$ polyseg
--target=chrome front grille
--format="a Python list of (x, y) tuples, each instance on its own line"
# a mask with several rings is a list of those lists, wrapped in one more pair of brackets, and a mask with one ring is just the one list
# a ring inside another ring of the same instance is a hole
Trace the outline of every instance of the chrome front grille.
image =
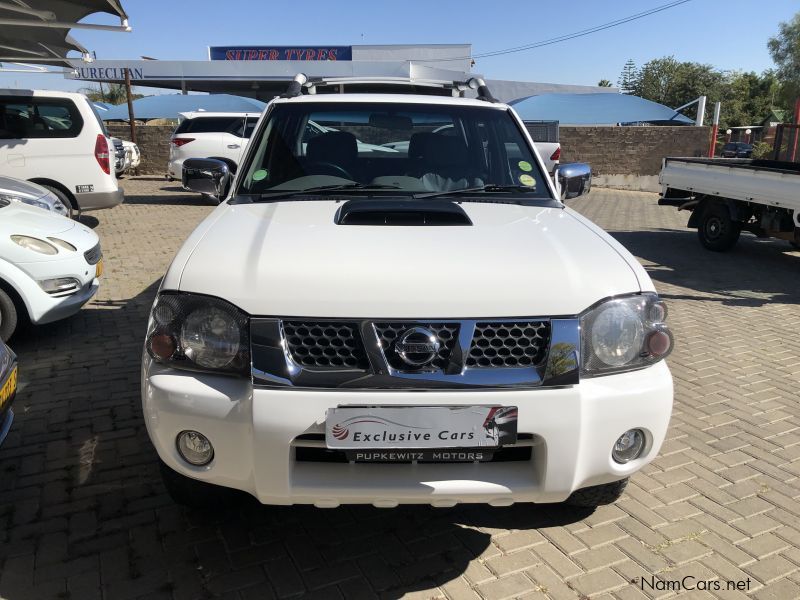
[(99, 243), (89, 250), (84, 253), (84, 257), (88, 264), (93, 265), (97, 264), (100, 260), (102, 256), (101, 245)]
[(284, 336), (292, 358), (297, 364), (308, 367), (327, 368), (343, 368), (366, 369), (369, 365), (356, 323), (330, 321), (326, 322), (312, 321), (283, 321)]
[(523, 387), (550, 385), (570, 385), (578, 383), (580, 340), (578, 317), (551, 319), (544, 318), (433, 320), (380, 320), (253, 317), (250, 323), (253, 383), (258, 386), (339, 389), (445, 389)]
[(516, 321), (476, 322), (475, 331), (466, 362), (467, 367), (477, 368), (524, 367), (538, 365), (545, 359), (550, 336), (550, 321)]

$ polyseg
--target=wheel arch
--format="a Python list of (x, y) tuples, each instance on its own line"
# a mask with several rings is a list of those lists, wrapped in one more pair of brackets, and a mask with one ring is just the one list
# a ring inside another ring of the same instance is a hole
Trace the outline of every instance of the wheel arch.
[(727, 208), (731, 220), (743, 222), (749, 218), (739, 205), (739, 201), (728, 198), (716, 197), (702, 196), (698, 205), (693, 210), (687, 224), (688, 228), (699, 228), (701, 219), (706, 210), (711, 206), (723, 206)]
[(37, 177), (29, 179), (30, 182), (40, 185), (49, 186), (55, 188), (64, 193), (71, 203), (74, 210), (80, 210), (77, 200), (73, 193), (64, 185), (56, 181), (46, 178)]
[(30, 309), (24, 299), (24, 297), (20, 291), (15, 285), (11, 283), (11, 279), (7, 277), (3, 271), (3, 265), (0, 261), (0, 289), (4, 291), (12, 300), (17, 310), (18, 316), (28, 321), (30, 320)]

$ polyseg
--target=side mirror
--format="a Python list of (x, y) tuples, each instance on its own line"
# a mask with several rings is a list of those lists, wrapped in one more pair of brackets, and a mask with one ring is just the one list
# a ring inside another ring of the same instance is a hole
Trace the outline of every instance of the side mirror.
[(559, 166), (556, 171), (556, 177), (560, 187), (562, 200), (574, 198), (585, 194), (589, 192), (591, 188), (591, 170), (590, 165), (583, 163), (567, 163)]
[(229, 167), (225, 162), (215, 159), (192, 158), (184, 160), (182, 171), (182, 184), (184, 188), (222, 200), (227, 194), (231, 178)]

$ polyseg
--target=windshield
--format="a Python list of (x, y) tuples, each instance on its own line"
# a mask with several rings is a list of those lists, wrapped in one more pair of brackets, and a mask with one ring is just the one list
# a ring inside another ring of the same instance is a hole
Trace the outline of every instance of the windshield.
[(489, 194), (507, 188), (524, 199), (551, 198), (545, 179), (515, 120), (507, 110), (488, 107), (387, 103), (315, 103), (278, 104), (273, 107), (253, 149), (248, 168), (237, 191), (241, 194), (266, 194), (284, 191), (352, 189), (383, 189), (397, 195), (469, 190), (475, 194)]

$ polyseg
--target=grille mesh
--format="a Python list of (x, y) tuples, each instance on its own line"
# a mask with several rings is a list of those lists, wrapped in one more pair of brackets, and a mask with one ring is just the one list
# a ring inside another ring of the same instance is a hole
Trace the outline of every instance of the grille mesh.
[(93, 265), (97, 264), (102, 256), (101, 245), (99, 243), (89, 250), (84, 252), (84, 256), (88, 264)]
[(522, 321), (518, 322), (477, 322), (466, 365), (471, 368), (526, 367), (540, 364), (545, 358), (550, 337), (550, 323), (546, 321)]
[(459, 323), (426, 323), (404, 322), (376, 322), (375, 327), (382, 347), (389, 363), (394, 368), (400, 370), (410, 370), (409, 366), (399, 358), (393, 348), (394, 343), (401, 333), (413, 327), (420, 326), (431, 330), (442, 343), (437, 357), (426, 367), (433, 367), (437, 369), (444, 369), (447, 365), (458, 338)]
[(309, 367), (366, 369), (369, 365), (356, 323), (338, 322), (283, 321), (285, 339), (294, 362)]

